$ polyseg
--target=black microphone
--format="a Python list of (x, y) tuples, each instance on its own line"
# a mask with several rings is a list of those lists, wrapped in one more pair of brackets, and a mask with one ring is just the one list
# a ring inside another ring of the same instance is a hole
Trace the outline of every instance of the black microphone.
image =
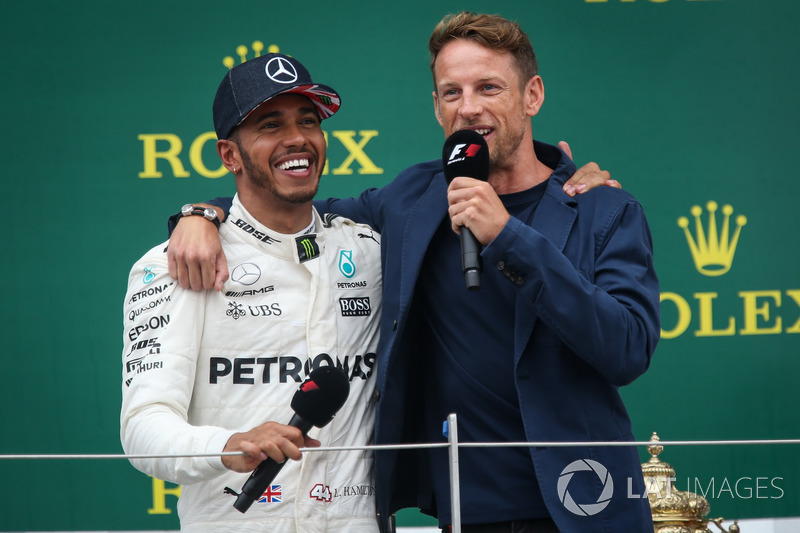
[[(489, 176), (489, 151), (485, 139), (479, 134), (472, 130), (461, 130), (454, 133), (445, 141), (443, 149), (443, 161), (445, 178), (449, 184), (456, 177), (462, 176), (487, 181)], [(461, 227), (460, 234), (462, 254), (462, 269), (465, 275), (466, 285), (469, 290), (478, 290), (480, 286), (481, 260), (480, 255), (482, 247), (471, 231), (465, 227)]]
[[(313, 370), (301, 384), (292, 399), (291, 406), (295, 413), (288, 425), (296, 427), (305, 435), (313, 426), (322, 427), (328, 424), (347, 399), (349, 392), (349, 380), (343, 371), (334, 367), (324, 366)], [(280, 464), (269, 458), (260, 463), (245, 483), (233, 507), (244, 514), (255, 501), (261, 497), (269, 484), (276, 476), (286, 462)], [(230, 489), (225, 490), (234, 493)]]

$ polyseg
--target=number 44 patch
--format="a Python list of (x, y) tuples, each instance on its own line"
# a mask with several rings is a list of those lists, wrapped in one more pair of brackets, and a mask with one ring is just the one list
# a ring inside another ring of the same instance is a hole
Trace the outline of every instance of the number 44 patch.
[(332, 495), (329, 486), (320, 484), (316, 484), (311, 490), (309, 496), (314, 499), (325, 502), (332, 502)]

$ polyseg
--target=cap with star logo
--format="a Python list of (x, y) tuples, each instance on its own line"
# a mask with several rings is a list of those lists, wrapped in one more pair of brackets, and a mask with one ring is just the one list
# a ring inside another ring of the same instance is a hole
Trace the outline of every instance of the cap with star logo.
[(247, 61), (230, 69), (219, 85), (213, 105), (213, 114), (214, 126), (218, 139), (227, 139), (235, 128), (244, 121), (251, 112), (264, 102), (281, 94), (294, 93), (306, 96), (314, 104), (321, 120), (330, 117), (339, 109), (341, 102), (338, 92), (327, 86), (314, 83), (307, 69), (296, 59), (282, 54), (270, 53)]

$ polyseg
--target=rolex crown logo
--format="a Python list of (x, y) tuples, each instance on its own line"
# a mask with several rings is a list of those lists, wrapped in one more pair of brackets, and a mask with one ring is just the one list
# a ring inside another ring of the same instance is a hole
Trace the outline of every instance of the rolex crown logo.
[[(247, 62), (249, 50), (246, 45), (239, 45), (236, 49), (236, 55), (239, 57), (240, 63)], [(261, 53), (264, 49), (264, 44), (260, 41), (254, 41), (251, 46), (253, 53), (252, 58), (260, 57)], [(232, 69), (235, 66), (236, 62), (235, 58), (231, 56), (227, 56), (223, 58), (223, 63), (228, 69)], [(275, 53), (279, 52), (279, 48), (277, 44), (272, 44), (267, 49), (267, 53)]]
[(736, 220), (736, 226), (731, 237), (730, 232), (730, 219), (734, 208), (730, 205), (723, 205), (722, 210), (723, 217), (721, 231), (718, 232), (716, 213), (718, 206), (716, 202), (710, 201), (705, 205), (708, 212), (708, 221), (707, 232), (703, 227), (700, 218), (703, 212), (702, 208), (696, 205), (691, 208), (691, 213), (695, 221), (695, 227), (696, 239), (689, 230), (690, 220), (686, 217), (679, 217), (677, 222), (679, 227), (683, 228), (696, 268), (702, 275), (714, 277), (723, 275), (730, 270), (741, 230), (747, 221), (745, 215), (737, 215)]

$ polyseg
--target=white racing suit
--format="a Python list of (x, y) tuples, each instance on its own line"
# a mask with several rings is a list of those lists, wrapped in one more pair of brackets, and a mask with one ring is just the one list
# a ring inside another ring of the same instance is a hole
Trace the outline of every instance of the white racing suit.
[[(336, 216), (323, 219), (313, 210), (315, 233), (284, 235), (273, 232), (248, 215), (236, 197), (228, 219), (219, 230), (231, 277), (221, 292), (184, 290), (167, 273), (166, 242), (150, 250), (131, 269), (125, 302), (121, 424), (121, 441), (126, 454), (220, 454), (232, 433), (247, 431), (269, 420), (287, 424), (294, 414), (289, 406), (300, 381), (318, 365), (335, 365), (345, 370), (351, 380), (348, 400), (329, 425), (308, 432), (325, 447), (370, 444), (373, 432), (375, 371), (381, 299), (380, 236), (370, 228)], [(232, 508), (236, 497), (223, 491), (228, 486), (238, 493), (249, 475), (226, 470), (219, 457), (184, 457), (130, 460), (136, 468), (156, 478), (183, 485), (178, 508), (182, 531), (291, 532), (377, 532), (372, 452), (360, 451), (307, 452), (300, 461), (288, 460), (262, 496), (245, 514)]]

